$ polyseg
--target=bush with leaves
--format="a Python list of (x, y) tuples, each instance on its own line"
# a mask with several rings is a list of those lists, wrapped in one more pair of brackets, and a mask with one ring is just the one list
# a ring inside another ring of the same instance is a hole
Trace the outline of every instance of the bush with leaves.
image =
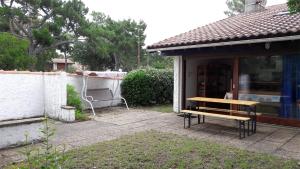
[(28, 50), (29, 44), (28, 40), (24, 39), (17, 38), (17, 37), (11, 34), (7, 33), (0, 33), (0, 69), (7, 70), (15, 70), (13, 69), (21, 70), (25, 70), (32, 69), (32, 68), (36, 61), (34, 58), (28, 55)]
[(300, 0), (288, 0), (288, 2), (287, 2), (290, 12), (294, 13), (299, 12), (300, 12)]
[(87, 118), (83, 113), (83, 109), (81, 100), (79, 95), (76, 91), (74, 87), (74, 86), (68, 84), (67, 87), (67, 104), (68, 106), (72, 106), (76, 108), (75, 113), (75, 119), (78, 120), (87, 120)]
[(136, 105), (134, 106), (140, 105), (145, 106), (157, 104), (162, 104), (171, 103), (173, 99), (173, 71), (166, 69), (138, 69), (127, 74), (122, 83), (121, 88), (122, 96), (126, 98), (127, 102), (131, 105)]

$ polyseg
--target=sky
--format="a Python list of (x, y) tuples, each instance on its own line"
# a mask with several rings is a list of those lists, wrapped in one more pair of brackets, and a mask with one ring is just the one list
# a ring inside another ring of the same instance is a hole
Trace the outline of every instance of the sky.
[[(225, 5), (226, 0), (82, 0), (91, 11), (102, 12), (117, 20), (127, 19), (142, 20), (146, 22), (147, 26), (145, 33), (147, 37), (145, 42), (147, 46), (154, 43), (181, 33), (183, 33), (196, 28), (219, 20), (225, 18), (224, 12), (227, 8), (226, 3)], [(284, 3), (288, 0), (267, 0), (267, 6)]]

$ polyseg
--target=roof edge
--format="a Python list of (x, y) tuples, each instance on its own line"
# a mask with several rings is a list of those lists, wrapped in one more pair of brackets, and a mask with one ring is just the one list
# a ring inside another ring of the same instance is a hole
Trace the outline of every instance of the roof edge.
[(259, 43), (276, 42), (285, 41), (296, 40), (300, 40), (300, 35), (294, 35), (290, 36), (276, 37), (270, 38), (252, 39), (235, 41), (221, 42), (204, 44), (190, 45), (183, 46), (167, 47), (152, 49), (146, 49), (147, 52), (152, 52), (164, 51), (181, 50), (190, 49), (203, 48), (210, 47), (229, 46), (234, 45), (253, 44)]

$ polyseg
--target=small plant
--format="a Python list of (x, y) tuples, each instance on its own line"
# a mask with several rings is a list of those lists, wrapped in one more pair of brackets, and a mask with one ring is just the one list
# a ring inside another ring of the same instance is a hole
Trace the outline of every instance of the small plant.
[[(63, 166), (66, 160), (67, 160), (65, 154), (65, 148), (63, 148), (62, 152), (57, 151), (57, 148), (53, 146), (50, 142), (50, 138), (54, 135), (54, 130), (50, 127), (48, 118), (46, 117), (45, 121), (44, 122), (44, 127), (40, 129), (42, 134), (41, 139), (43, 140), (42, 145), (38, 150), (34, 150), (28, 147), (27, 145), (26, 147), (23, 153), (25, 155), (26, 159), (24, 163), (20, 166), (17, 168), (24, 169), (61, 169)], [(28, 144), (28, 134), (25, 134), (26, 139), (26, 143)]]
[(88, 119), (88, 117), (84, 114), (83, 113), (83, 109), (81, 100), (79, 96), (74, 87), (74, 86), (68, 84), (67, 87), (67, 104), (68, 106), (72, 106), (76, 108), (75, 113), (75, 119), (78, 120), (83, 121)]
[(82, 111), (76, 110), (75, 111), (75, 116), (76, 120), (83, 121), (89, 120), (89, 117), (81, 112)]

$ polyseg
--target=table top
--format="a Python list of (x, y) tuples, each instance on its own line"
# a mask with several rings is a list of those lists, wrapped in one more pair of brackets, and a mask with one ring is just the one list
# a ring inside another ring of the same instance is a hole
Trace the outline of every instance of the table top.
[(191, 101), (206, 102), (218, 103), (231, 104), (239, 105), (252, 106), (259, 104), (259, 102), (252, 101), (240, 100), (224, 99), (215, 98), (199, 97), (195, 97), (191, 98), (187, 98), (187, 100)]

